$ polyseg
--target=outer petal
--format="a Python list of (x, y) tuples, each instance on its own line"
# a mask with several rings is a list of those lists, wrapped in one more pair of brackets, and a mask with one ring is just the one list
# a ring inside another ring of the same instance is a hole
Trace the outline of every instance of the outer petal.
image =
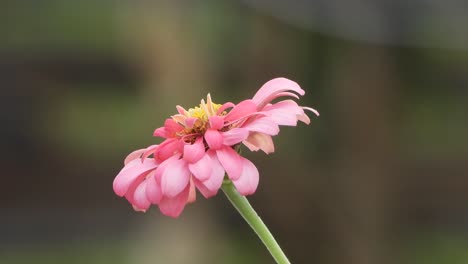
[(155, 171), (151, 173), (153, 174), (148, 175), (146, 181), (146, 194), (148, 201), (149, 201), (154, 204), (158, 204), (162, 198), (162, 193), (161, 188), (154, 175), (156, 171)]
[(210, 129), (208, 129), (205, 133), (204, 137), (210, 149), (214, 149), (214, 150), (218, 149), (222, 147), (223, 140), (223, 136), (222, 135), (219, 131)]
[(212, 172), (212, 166), (213, 162), (209, 155), (205, 153), (205, 154), (200, 160), (195, 163), (191, 164), (188, 165), (190, 171), (197, 180), (203, 181), (209, 179)]
[(267, 112), (270, 116), (278, 125), (295, 126), (297, 125), (297, 119), (309, 125), (310, 121), (308, 116), (304, 113), (304, 109), (312, 111), (317, 115), (317, 111), (311, 108), (299, 106), (295, 101), (289, 100), (285, 100), (279, 102), (272, 105), (268, 105), (264, 107), (263, 111)]
[(128, 163), (119, 173), (114, 180), (113, 185), (114, 192), (121, 197), (125, 195), (129, 188), (132, 183), (139, 178), (144, 176), (144, 174), (151, 170), (155, 169), (157, 166), (153, 159), (146, 159), (142, 162), (139, 158)]
[(263, 117), (254, 120), (251, 122), (242, 127), (246, 129), (253, 132), (258, 132), (263, 133), (269, 135), (277, 135), (279, 132), (279, 128), (278, 126), (271, 118), (267, 117)]
[(288, 91), (293, 91), (303, 96), (305, 93), (296, 82), (280, 77), (282, 78), (276, 78), (269, 81), (264, 84), (257, 92), (251, 100), (258, 105), (258, 110), (260, 110), (273, 99), (276, 98), (278, 93), (282, 93)]
[(133, 205), (140, 209), (141, 211), (145, 211), (149, 208), (151, 204), (149, 200), (147, 198), (146, 194), (147, 180), (142, 181), (140, 184), (136, 189), (133, 198)]
[(225, 116), (224, 120), (229, 122), (232, 121), (237, 120), (243, 117), (252, 113), (257, 112), (257, 105), (251, 100), (244, 100), (238, 104)]
[(228, 176), (231, 180), (235, 180), (239, 178), (242, 172), (242, 159), (240, 155), (234, 150), (230, 147), (224, 146), (224, 147), (216, 151), (217, 155), (219, 161), (224, 168), (228, 175)]
[(225, 172), (224, 168), (218, 160), (216, 153), (214, 151), (210, 151), (208, 155), (211, 157), (212, 161), (211, 168), (212, 166), (211, 174), (208, 180), (203, 181), (204, 186), (210, 190), (213, 191), (217, 191), (221, 186), (224, 178)]
[(176, 160), (168, 163), (161, 176), (161, 188), (163, 195), (172, 198), (176, 196), (180, 193), (189, 185), (190, 173), (187, 165), (184, 160)]
[(243, 141), (243, 144), (248, 147), (251, 151), (257, 151), (260, 149), (266, 153), (267, 154), (273, 153), (275, 149), (274, 148), (274, 144), (272, 140), (271, 136), (262, 133), (254, 132), (255, 133), (251, 133), (247, 139)]
[(248, 159), (242, 158), (243, 169), (241, 175), (237, 180), (233, 180), (233, 183), (241, 195), (248, 195), (252, 194), (256, 191), (259, 181), (259, 173), (255, 165), (250, 161)]
[(241, 128), (234, 128), (230, 130), (222, 133), (223, 137), (223, 144), (228, 146), (232, 146), (240, 142), (241, 142), (247, 138), (249, 134), (249, 132), (247, 129)]
[(221, 187), (224, 177), (225, 173), (224, 169), (218, 160), (215, 151), (209, 150), (206, 155), (209, 156), (212, 161), (211, 164), (211, 172), (210, 177), (206, 180), (202, 182), (195, 178), (194, 177), (194, 182), (196, 186), (205, 198), (209, 198), (217, 194), (218, 191)]
[(129, 154), (124, 161), (125, 166), (126, 165), (131, 161), (135, 159), (136, 159), (140, 158), (143, 153), (144, 153), (146, 149), (138, 149), (140, 150), (136, 150)]
[(190, 191), (190, 187), (188, 184), (185, 189), (176, 196), (172, 198), (167, 197), (163, 197), (159, 204), (160, 211), (165, 215), (175, 218), (176, 218), (180, 215), (184, 208), (188, 200), (189, 195)]
[(189, 163), (193, 163), (198, 161), (199, 160), (204, 156), (205, 152), (205, 148), (202, 137), (200, 137), (196, 139), (196, 140), (193, 144), (189, 145), (184, 145), (183, 155), (183, 159)]
[(190, 203), (192, 203), (196, 201), (196, 192), (195, 185), (191, 177), (190, 182), (190, 187), (189, 194), (187, 202)]

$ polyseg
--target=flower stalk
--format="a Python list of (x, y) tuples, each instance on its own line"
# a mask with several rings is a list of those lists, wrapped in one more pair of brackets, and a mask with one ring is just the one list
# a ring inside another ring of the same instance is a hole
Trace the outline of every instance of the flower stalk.
[(250, 204), (246, 197), (241, 195), (230, 180), (224, 180), (221, 188), (229, 200), (240, 214), (246, 221), (258, 236), (266, 247), (272, 256), (278, 264), (290, 264), (288, 259), (280, 247), (267, 227)]

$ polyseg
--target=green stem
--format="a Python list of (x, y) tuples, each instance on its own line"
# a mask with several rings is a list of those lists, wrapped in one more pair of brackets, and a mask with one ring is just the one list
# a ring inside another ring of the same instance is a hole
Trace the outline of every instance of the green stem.
[(278, 264), (290, 264), (290, 263), (286, 256), (266, 226), (258, 215), (252, 207), (246, 198), (238, 193), (231, 181), (224, 181), (222, 188), (223, 191), (229, 200), (246, 221), (255, 232), (262, 241)]

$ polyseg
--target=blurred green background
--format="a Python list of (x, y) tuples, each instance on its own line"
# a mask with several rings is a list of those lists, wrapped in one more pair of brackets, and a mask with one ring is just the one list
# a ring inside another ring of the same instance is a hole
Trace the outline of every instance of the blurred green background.
[(5, 1), (0, 4), (0, 129), (2, 179), (0, 197), (0, 263), (114, 263), (274, 263), (264, 247), (222, 195), (206, 200), (199, 195), (196, 203), (187, 207), (179, 220), (168, 219), (154, 209), (145, 214), (134, 212), (128, 203), (112, 192), (112, 181), (123, 165), (123, 158), (133, 150), (160, 142), (152, 133), (170, 115), (175, 113), (175, 105), (194, 106), (210, 92), (216, 102), (237, 102), (251, 97), (265, 81), (282, 76), (296, 81), (307, 91), (300, 104), (317, 108), (322, 115), (307, 126), (301, 124), (296, 128), (283, 128), (275, 139), (276, 153), (267, 156), (262, 153), (245, 154), (258, 166), (261, 176), (259, 190), (250, 199), (293, 263), (368, 263), (457, 264), (468, 263), (468, 36), (466, 32), (468, 6), (460, 1), (371, 2), (305, 1), (296, 2), (276, 1), (108, 1), (32, 0), (26, 1)]

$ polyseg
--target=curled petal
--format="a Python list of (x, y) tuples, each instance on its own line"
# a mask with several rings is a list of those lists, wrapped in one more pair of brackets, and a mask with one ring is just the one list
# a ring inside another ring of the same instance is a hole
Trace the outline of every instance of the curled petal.
[(226, 146), (216, 151), (217, 156), (219, 161), (228, 175), (228, 176), (231, 180), (235, 180), (239, 178), (242, 172), (242, 159), (240, 155), (234, 150), (230, 147)]
[(248, 195), (252, 194), (256, 191), (259, 181), (259, 173), (255, 165), (250, 161), (248, 159), (242, 158), (242, 163), (243, 167), (242, 172), (240, 176), (237, 180), (233, 180), (233, 183), (241, 195)]
[(223, 137), (223, 144), (228, 146), (232, 146), (236, 144), (241, 142), (247, 138), (249, 134), (249, 130), (242, 128), (234, 128), (232, 129), (222, 133)]
[(295, 101), (289, 100), (285, 100), (274, 104), (265, 106), (264, 111), (270, 114), (270, 118), (274, 120), (278, 125), (295, 126), (297, 125), (297, 121), (300, 116), (305, 115), (302, 107), (299, 106)]
[(244, 116), (257, 112), (257, 105), (251, 100), (244, 100), (238, 104), (226, 115), (224, 119), (229, 122), (232, 121), (237, 120), (244, 117)]
[(216, 115), (221, 115), (223, 111), (224, 111), (235, 106), (236, 105), (231, 102), (226, 102), (228, 103), (223, 104), (218, 110), (216, 113)]
[(304, 95), (305, 93), (296, 82), (290, 80), (285, 78), (275, 78), (265, 83), (257, 92), (252, 99), (254, 103), (258, 106), (258, 110), (260, 110), (274, 99), (278, 97), (278, 94), (288, 91), (292, 91), (297, 93), (300, 95)]
[(146, 173), (154, 169), (158, 166), (153, 159), (147, 159), (143, 160), (143, 163), (140, 159), (136, 159), (129, 162), (119, 173), (114, 180), (113, 185), (114, 192), (121, 197), (125, 195), (129, 189), (130, 185), (140, 178), (144, 177)]
[(188, 144), (184, 146), (183, 157), (183, 159), (189, 163), (194, 163), (201, 159), (204, 156), (205, 152), (205, 148), (202, 137), (200, 137), (196, 139), (196, 140), (192, 145)]
[(126, 165), (131, 161), (135, 159), (136, 159), (140, 158), (143, 153), (144, 153), (146, 149), (138, 149), (140, 150), (136, 150), (131, 153), (125, 158), (124, 163)]
[(187, 164), (184, 160), (176, 160), (168, 163), (161, 176), (161, 188), (163, 195), (171, 198), (176, 196), (184, 190), (189, 183), (190, 175)]
[(187, 203), (190, 192), (190, 187), (188, 184), (185, 189), (177, 195), (176, 196), (171, 198), (171, 197), (164, 196), (158, 205), (159, 205), (160, 210), (164, 215), (176, 218), (181, 214), (184, 208)]
[(208, 129), (205, 133), (204, 137), (210, 149), (214, 149), (214, 150), (218, 149), (222, 147), (223, 140), (223, 136), (222, 135), (219, 131), (211, 129)]
[(273, 140), (272, 140), (271, 136), (262, 133), (254, 132), (255, 133), (251, 133), (247, 139), (243, 141), (243, 144), (248, 147), (251, 151), (257, 151), (260, 149), (266, 153), (267, 154), (273, 153), (275, 149), (274, 146)]

